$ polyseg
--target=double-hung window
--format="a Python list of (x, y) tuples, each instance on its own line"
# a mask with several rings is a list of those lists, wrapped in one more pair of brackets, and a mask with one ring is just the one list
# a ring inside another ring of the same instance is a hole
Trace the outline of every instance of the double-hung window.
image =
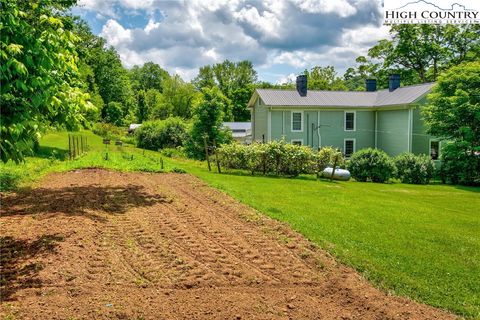
[(344, 155), (347, 159), (348, 158), (355, 152), (355, 139), (345, 139), (344, 142)]
[(356, 117), (355, 111), (345, 111), (344, 114), (344, 130), (347, 131), (355, 131), (355, 115)]
[(432, 160), (437, 160), (439, 159), (440, 147), (440, 142), (438, 141), (431, 140), (430, 143), (430, 155)]
[(303, 130), (303, 112), (292, 111), (291, 116), (291, 131), (294, 132), (302, 132)]

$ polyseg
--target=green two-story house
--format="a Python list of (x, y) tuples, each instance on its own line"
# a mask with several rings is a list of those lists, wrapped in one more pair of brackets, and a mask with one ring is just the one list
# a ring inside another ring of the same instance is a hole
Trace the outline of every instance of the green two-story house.
[(400, 75), (391, 75), (389, 81), (389, 89), (376, 91), (376, 81), (372, 79), (366, 80), (366, 91), (356, 92), (322, 91), (307, 90), (307, 80), (305, 76), (297, 76), (297, 90), (256, 89), (247, 106), (251, 109), (252, 133), (252, 140), (260, 142), (283, 139), (294, 144), (306, 145), (315, 149), (325, 146), (332, 146), (340, 149), (348, 157), (357, 150), (370, 147), (382, 149), (392, 156), (405, 152), (412, 152), (416, 154), (430, 154), (434, 160), (438, 159), (440, 148), (439, 140), (427, 134), (421, 116), (421, 109), (426, 101), (426, 97), (434, 83), (400, 87)]

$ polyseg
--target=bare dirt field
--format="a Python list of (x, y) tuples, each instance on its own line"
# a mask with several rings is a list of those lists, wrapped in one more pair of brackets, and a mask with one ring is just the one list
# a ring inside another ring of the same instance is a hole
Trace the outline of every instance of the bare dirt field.
[(390, 296), (374, 288), (352, 270), (339, 264), (332, 258), (283, 224), (269, 219), (204, 184), (196, 178), (185, 174), (121, 173), (95, 169), (48, 175), (35, 189), (3, 195), (0, 216), (1, 277), (0, 282), (2, 319), (284, 319), (449, 319), (455, 317), (442, 311), (401, 298)]

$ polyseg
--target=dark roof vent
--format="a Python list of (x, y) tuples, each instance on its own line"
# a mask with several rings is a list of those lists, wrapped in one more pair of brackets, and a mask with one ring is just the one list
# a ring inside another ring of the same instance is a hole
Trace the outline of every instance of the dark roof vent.
[(305, 75), (298, 75), (296, 79), (296, 88), (299, 94), (299, 95), (303, 97), (307, 95), (307, 76)]
[(367, 79), (365, 80), (366, 90), (368, 92), (373, 92), (377, 90), (377, 83), (376, 79)]
[(391, 92), (395, 90), (400, 87), (400, 74), (391, 74), (389, 78), (389, 91)]

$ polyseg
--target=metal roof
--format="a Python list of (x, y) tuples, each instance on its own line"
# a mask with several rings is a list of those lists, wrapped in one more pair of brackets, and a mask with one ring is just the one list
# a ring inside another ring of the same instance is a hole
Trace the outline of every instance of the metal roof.
[(223, 124), (221, 124), (225, 127), (228, 127), (233, 130), (250, 130), (251, 128), (251, 122), (223, 122)]
[[(364, 108), (387, 106), (407, 104), (413, 103), (430, 91), (435, 83), (425, 83), (417, 85), (401, 87), (391, 92), (387, 89), (372, 92), (360, 91), (326, 91), (308, 90), (307, 96), (302, 97), (296, 90), (257, 89), (256, 93), (262, 100), (265, 105), (274, 106), (311, 106), (334, 107), (366, 107)], [(254, 102), (255, 98), (249, 102), (249, 106)]]

